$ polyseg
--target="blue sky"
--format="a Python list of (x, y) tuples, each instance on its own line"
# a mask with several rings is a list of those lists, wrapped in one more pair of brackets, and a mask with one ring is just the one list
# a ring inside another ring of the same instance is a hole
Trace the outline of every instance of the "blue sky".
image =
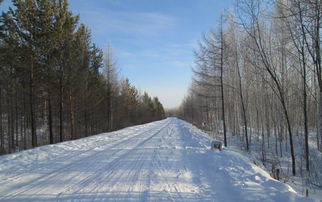
[[(216, 28), (221, 13), (233, 8), (234, 4), (234, 0), (69, 0), (70, 4), (70, 8), (74, 14), (80, 14), (80, 21), (84, 23), (91, 29), (93, 41), (103, 50), (109, 42), (113, 48), (115, 57), (122, 76), (130, 79), (131, 83), (142, 91), (146, 91), (152, 96), (158, 96), (165, 108), (172, 108), (180, 105), (181, 101), (186, 93), (190, 83), (192, 74), (191, 69), (194, 64), (193, 50), (196, 48), (197, 42), (205, 32), (212, 28)], [(10, 4), (10, 0), (4, 0), (2, 7), (3, 10)]]

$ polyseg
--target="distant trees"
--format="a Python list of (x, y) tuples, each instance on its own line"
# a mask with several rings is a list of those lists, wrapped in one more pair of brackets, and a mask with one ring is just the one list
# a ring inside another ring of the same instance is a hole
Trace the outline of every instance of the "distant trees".
[(166, 117), (165, 116), (164, 110), (162, 105), (159, 101), (157, 97), (152, 98), (144, 91), (143, 97), (136, 88), (130, 84), (128, 79), (126, 79), (121, 82), (120, 93), (120, 104), (123, 108), (120, 114), (122, 121), (118, 123), (121, 124), (119, 127), (124, 127), (130, 123), (134, 123), (139, 124), (162, 119)]
[[(190, 89), (180, 108), (180, 116), (206, 130), (218, 132), (224, 128), (222, 120), (226, 120), (227, 132), (233, 136), (237, 135), (242, 139), (246, 150), (251, 150), (252, 140), (261, 141), (262, 159), (264, 163), (269, 159), (268, 152), (272, 152), (276, 156), (284, 156), (283, 148), (290, 151), (290, 158), (292, 174), (296, 175), (298, 170), (303, 175), (302, 160), (305, 164), (305, 170), (310, 171), (312, 160), (310, 156), (309, 139), (312, 131), (316, 132), (317, 147), (321, 150), (321, 94), (319, 81), (322, 75), (320, 70), (321, 56), (320, 44), (321, 36), (321, 1), (280, 0), (276, 1), (244, 0), (239, 0), (236, 8), (237, 13), (226, 13), (224, 23), (220, 23), (222, 28), (215, 31), (211, 31), (203, 37), (196, 53), (196, 65), (194, 69), (193, 81)], [(222, 64), (223, 85), (221, 85), (220, 77), (219, 64)], [(223, 109), (226, 116), (222, 119), (222, 114), (219, 109)], [(302, 151), (303, 155), (296, 155), (296, 151)], [(220, 90), (220, 85), (224, 89), (223, 94)]]
[(164, 118), (164, 113), (162, 105), (157, 98), (150, 98), (148, 94), (141, 95), (137, 89), (126, 79), (121, 81), (119, 77), (111, 47), (108, 45), (105, 53), (92, 43), (90, 30), (83, 24), (78, 24), (79, 16), (74, 16), (68, 8), (67, 0), (52, 1), (48, 0), (12, 0), (14, 8), (10, 8), (7, 12), (2, 13), (0, 20), (0, 148), (1, 154), (9, 153), (41, 145), (54, 143), (89, 136), (105, 131), (109, 131), (136, 124), (144, 123)]

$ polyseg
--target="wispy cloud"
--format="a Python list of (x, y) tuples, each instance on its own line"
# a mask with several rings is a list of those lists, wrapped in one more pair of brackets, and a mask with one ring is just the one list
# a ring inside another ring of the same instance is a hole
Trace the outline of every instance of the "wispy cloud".
[(190, 69), (194, 64), (192, 59), (193, 57), (193, 44), (188, 44), (190, 45), (184, 44), (180, 45), (180, 44), (166, 44), (159, 47), (152, 47), (154, 48), (149, 47), (145, 49), (129, 51), (130, 50), (120, 50), (119, 55), (126, 61), (144, 61), (149, 60), (150, 64), (152, 64), (152, 60), (169, 68), (173, 68), (177, 67)]
[(172, 65), (176, 67), (183, 67), (188, 68), (192, 67), (192, 63), (191, 62), (183, 61), (172, 61), (171, 64)]
[(185, 43), (181, 44), (165, 44), (161, 46), (154, 47), (150, 47), (150, 46), (146, 49), (136, 50), (130, 51), (126, 50), (120, 51), (120, 55), (126, 57), (155, 57), (165, 59), (171, 61), (173, 61), (173, 64), (179, 65), (179, 63), (180, 62), (173, 58), (177, 58), (181, 56), (185, 56), (189, 55), (190, 56), (193, 52), (195, 45), (194, 43)]
[(197, 47), (197, 45), (196, 41), (192, 41), (190, 42), (178, 44), (178, 43), (171, 44), (167, 44), (166, 47), (173, 48), (178, 48), (176, 49), (180, 48), (180, 49), (184, 48), (188, 48), (192, 49)]
[(122, 57), (134, 57), (137, 55), (131, 52), (125, 51), (123, 51), (118, 54)]
[(91, 23), (93, 31), (97, 32), (101, 34), (109, 33), (113, 34), (114, 33), (127, 35), (142, 36), (157, 36), (166, 31), (172, 30), (176, 23), (176, 19), (174, 17), (163, 14), (158, 13), (142, 12), (124, 12), (120, 11), (104, 10), (104, 12), (98, 11), (86, 11), (82, 13), (81, 19), (82, 19), (90, 25)]
[(130, 57), (140, 57), (147, 58), (145, 57), (152, 58), (161, 58), (165, 56), (165, 55), (160, 52), (162, 51), (156, 50), (152, 50), (154, 51), (148, 50), (143, 50), (139, 51), (135, 51), (131, 52), (127, 51), (122, 51), (120, 52), (120, 56), (129, 58)]

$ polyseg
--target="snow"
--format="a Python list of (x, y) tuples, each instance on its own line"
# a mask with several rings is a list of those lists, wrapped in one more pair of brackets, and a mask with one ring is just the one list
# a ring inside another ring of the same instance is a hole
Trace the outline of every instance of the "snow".
[(169, 118), (164, 120), (128, 128), (118, 131), (53, 145), (45, 146), (17, 153), (0, 157), (0, 201), (249, 201), (310, 201), (310, 199), (300, 196), (289, 186), (273, 179), (262, 169), (251, 163), (249, 159), (235, 150), (225, 148), (221, 151), (210, 149), (212, 139), (206, 136), (199, 130), (193, 126), (181, 120), (174, 118)]
[[(304, 147), (304, 135), (301, 133), (295, 133), (293, 139), (297, 170), (297, 176), (292, 176), (291, 161), (291, 157), (288, 140), (283, 140), (281, 144), (279, 144), (279, 139), (276, 146), (276, 141), (275, 136), (271, 135), (268, 142), (266, 136), (265, 139), (265, 162), (263, 162), (263, 148), (261, 134), (257, 134), (255, 129), (252, 129), (252, 137), (250, 143), (250, 152), (245, 152), (245, 140), (243, 135), (237, 135), (233, 136), (229, 131), (227, 137), (228, 147), (248, 157), (252, 162), (269, 172), (272, 172), (273, 165), (280, 170), (280, 177), (281, 181), (290, 185), (298, 194), (305, 195), (308, 190), (308, 197), (317, 201), (322, 201), (322, 169), (321, 171), (322, 153), (317, 149), (316, 138), (316, 134), (311, 133), (309, 137), (310, 169), (309, 173), (305, 171), (305, 162), (304, 158), (305, 154)], [(223, 142), (223, 134), (219, 134), (211, 131), (205, 131), (205, 134)], [(279, 155), (282, 148), (283, 158)], [(241, 134), (245, 128), (241, 126)], [(278, 154), (275, 152), (277, 146)]]

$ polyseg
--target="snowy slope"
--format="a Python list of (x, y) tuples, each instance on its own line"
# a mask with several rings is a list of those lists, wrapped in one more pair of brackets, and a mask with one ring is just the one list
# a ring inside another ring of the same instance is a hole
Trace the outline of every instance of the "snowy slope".
[(289, 186), (274, 180), (264, 171), (250, 162), (247, 158), (232, 150), (226, 149), (221, 152), (212, 150), (209, 147), (211, 140), (194, 127), (183, 121), (173, 118), (168, 119), (143, 125), (128, 128), (115, 132), (102, 134), (78, 140), (38, 148), (0, 157), (0, 201), (152, 201), (292, 201), (308, 201), (308, 199), (298, 196)]

